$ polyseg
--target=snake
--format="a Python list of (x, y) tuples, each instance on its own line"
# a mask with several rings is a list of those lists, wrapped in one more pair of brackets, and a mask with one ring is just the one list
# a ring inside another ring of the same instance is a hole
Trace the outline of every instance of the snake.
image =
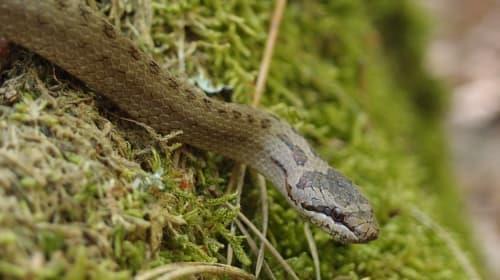
[(260, 173), (281, 192), (292, 207), (308, 220), (328, 233), (334, 241), (341, 243), (365, 243), (378, 238), (379, 228), (372, 206), (354, 183), (324, 161), (292, 126), (269, 112), (247, 105), (221, 101), (210, 97), (186, 79), (173, 74), (153, 60), (151, 56), (138, 48), (132, 40), (121, 34), (117, 28), (81, 1), (55, 0), (0, 0), (0, 36), (46, 59), (81, 81), (89, 88), (104, 97), (135, 120), (151, 127), (159, 133), (166, 134), (178, 130), (183, 132), (175, 137), (177, 141), (224, 156), (251, 167)]

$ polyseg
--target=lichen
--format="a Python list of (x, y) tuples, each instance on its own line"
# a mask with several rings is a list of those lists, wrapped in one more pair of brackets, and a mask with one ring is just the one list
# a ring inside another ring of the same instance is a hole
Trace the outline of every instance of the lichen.
[[(56, 278), (127, 279), (140, 271), (179, 261), (225, 262), (229, 244), (236, 258), (233, 264), (253, 272), (256, 261), (241, 233), (231, 229), (239, 210), (226, 206), (240, 199), (228, 187), (234, 162), (216, 155), (176, 144), (170, 135), (158, 135), (146, 127), (122, 118), (111, 106), (63, 72), (42, 59), (22, 50), (16, 50), (13, 64), (1, 73), (0, 102), (0, 273), (5, 278)], [(447, 171), (439, 120), (446, 103), (443, 90), (422, 65), (427, 29), (425, 19), (410, 0), (390, 1), (339, 0), (335, 1), (290, 1), (281, 27), (262, 107), (281, 116), (306, 136), (324, 158), (358, 184), (374, 205), (381, 229), (379, 240), (365, 245), (336, 245), (321, 229), (311, 228), (319, 252), (322, 279), (360, 279), (366, 277), (373, 279), (468, 279), (470, 275), (446, 238), (455, 240), (463, 246), (462, 255), (474, 254), (454, 187)], [(251, 98), (273, 6), (271, 1), (213, 0), (93, 1), (89, 3), (166, 67), (180, 75), (192, 77), (202, 73), (215, 84), (232, 86), (234, 90), (233, 102), (248, 103)], [(268, 187), (269, 227), (267, 236), (301, 279), (314, 279), (313, 261), (304, 232), (304, 222), (277, 191)], [(260, 196), (253, 180), (246, 180), (241, 201), (241, 211), (260, 225)], [(267, 253), (265, 259), (277, 279), (286, 279), (286, 272), (274, 257)], [(445, 237), (415, 215), (415, 208), (430, 217), (450, 234)]]

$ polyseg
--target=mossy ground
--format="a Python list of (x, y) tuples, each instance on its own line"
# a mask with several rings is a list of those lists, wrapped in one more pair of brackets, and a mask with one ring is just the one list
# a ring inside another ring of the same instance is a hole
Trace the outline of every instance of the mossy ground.
[[(230, 224), (238, 215), (225, 204), (238, 200), (234, 194), (225, 194), (234, 162), (206, 152), (178, 146), (167, 136), (162, 136), (121, 118), (106, 102), (45, 61), (19, 49), (11, 66), (2, 73), (0, 95), (0, 273), (7, 278), (127, 278), (139, 271), (178, 261), (226, 262), (228, 244), (234, 249), (237, 265), (249, 271), (254, 270), (255, 260), (240, 232), (232, 233)], [(262, 106), (288, 120), (311, 141), (323, 157), (355, 181), (374, 204), (381, 228), (379, 239), (369, 244), (344, 246), (333, 243), (325, 233), (313, 227), (313, 234), (319, 251), (322, 279), (360, 279), (366, 277), (373, 279), (468, 279), (462, 256), (476, 263), (460, 201), (446, 168), (446, 153), (440, 127), (440, 118), (445, 106), (445, 93), (423, 68), (422, 60), (426, 39), (426, 21), (410, 1), (389, 1), (338, 0), (334, 1), (290, 1), (282, 25)], [(121, 1), (87, 1), (173, 72), (192, 77), (202, 72), (214, 83), (233, 86), (235, 102), (249, 103), (264, 46), (269, 19), (273, 8), (271, 1), (171, 0)], [(269, 239), (302, 279), (314, 279), (314, 267), (304, 230), (304, 222), (274, 189), (269, 188)], [(252, 180), (246, 180), (242, 197), (242, 209), (258, 226), (261, 222), (259, 192)], [(451, 234), (444, 236), (420, 219), (414, 209), (422, 211)], [(265, 259), (278, 279), (285, 279), (285, 272), (270, 254)], [(450, 238), (461, 245), (460, 256), (450, 246)]]

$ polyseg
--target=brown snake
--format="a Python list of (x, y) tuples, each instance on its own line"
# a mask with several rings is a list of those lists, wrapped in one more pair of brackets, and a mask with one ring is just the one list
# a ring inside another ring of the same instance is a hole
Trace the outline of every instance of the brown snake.
[(239, 104), (221, 102), (208, 97), (196, 87), (163, 69), (147, 55), (134, 46), (130, 40), (124, 37), (110, 24), (79, 1), (55, 0), (0, 0), (0, 35), (44, 57), (62, 68), (113, 102), (136, 120), (147, 124), (162, 134), (176, 130), (183, 130), (178, 140), (196, 147), (218, 153), (253, 167), (270, 180), (300, 213), (329, 233), (337, 241), (344, 243), (357, 243), (370, 241), (377, 237), (378, 229), (370, 204), (360, 193), (351, 181), (332, 168), (315, 154), (304, 138), (297, 134), (290, 125), (263, 111)]

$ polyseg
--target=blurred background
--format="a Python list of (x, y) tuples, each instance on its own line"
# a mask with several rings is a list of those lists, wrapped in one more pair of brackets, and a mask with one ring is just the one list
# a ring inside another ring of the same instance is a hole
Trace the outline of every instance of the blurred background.
[(463, 191), (470, 217), (463, 217), (472, 220), (474, 233), (494, 279), (500, 279), (500, 0), (421, 0), (430, 11), (435, 25), (434, 39), (429, 52), (428, 63), (431, 70), (446, 81), (453, 92), (447, 126), (456, 177)]

